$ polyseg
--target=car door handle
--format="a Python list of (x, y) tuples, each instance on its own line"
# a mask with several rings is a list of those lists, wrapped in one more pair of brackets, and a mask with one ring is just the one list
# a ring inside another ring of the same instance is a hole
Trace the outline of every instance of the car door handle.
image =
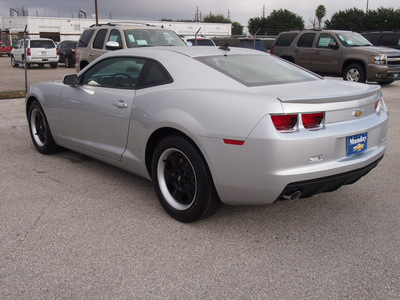
[(91, 52), (87, 55), (91, 56), (95, 55)]
[(320, 51), (315, 51), (314, 54), (320, 54)]
[(115, 106), (119, 108), (127, 108), (128, 106), (128, 104), (124, 103), (123, 100), (119, 100), (118, 102), (113, 104)]

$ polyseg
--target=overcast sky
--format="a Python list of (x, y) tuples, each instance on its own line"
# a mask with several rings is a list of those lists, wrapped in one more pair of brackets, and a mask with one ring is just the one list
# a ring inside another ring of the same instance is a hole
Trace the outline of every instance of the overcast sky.
[[(263, 7), (265, 4), (265, 16), (267, 16), (274, 10), (287, 9), (303, 17), (306, 26), (310, 26), (310, 20), (315, 18), (315, 9), (321, 4), (325, 6), (327, 13), (325, 19), (329, 19), (335, 12), (355, 7), (359, 9), (366, 10), (367, 0), (303, 0), (299, 1), (287, 0), (225, 0), (223, 1), (213, 0), (112, 0), (97, 0), (99, 18), (109, 19), (111, 14), (112, 19), (151, 20), (157, 21), (163, 18), (178, 20), (189, 19), (193, 21), (197, 7), (204, 17), (211, 12), (215, 15), (221, 14), (227, 17), (229, 12), (230, 19), (234, 22), (238, 22), (245, 26), (250, 18), (255, 17), (261, 17), (263, 14)], [(9, 16), (9, 8), (18, 8), (23, 7), (28, 10), (30, 16), (51, 17), (77, 17), (79, 10), (84, 10), (88, 17), (94, 15), (95, 9), (94, 0), (0, 0), (0, 16)], [(369, 9), (373, 10), (380, 7), (400, 9), (400, 0), (369, 0)]]

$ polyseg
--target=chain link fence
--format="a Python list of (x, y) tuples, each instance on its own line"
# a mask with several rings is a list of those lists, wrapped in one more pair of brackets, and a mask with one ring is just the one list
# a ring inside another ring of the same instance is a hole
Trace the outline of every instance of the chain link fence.
[[(75, 68), (67, 68), (63, 58), (63, 52), (60, 43), (66, 41), (77, 41), (80, 35), (66, 35), (42, 32), (39, 34), (26, 34), (26, 39), (45, 38), (52, 39), (60, 49), (60, 60), (55, 68), (48, 63), (44, 64), (25, 64), (20, 61), (13, 63), (13, 55), (5, 52), (0, 57), (0, 99), (25, 97), (27, 89), (32, 85), (38, 82), (45, 81), (50, 81), (61, 80), (64, 75), (75, 73)], [(268, 52), (274, 40), (274, 36), (259, 36), (255, 37), (235, 36), (221, 36), (213, 39), (216, 45), (221, 47), (228, 42), (230, 47), (238, 47), (253, 48), (261, 51)], [(0, 34), (0, 40), (8, 47), (18, 47), (18, 43), (24, 38), (24, 32), (14, 34), (4, 33)]]
[[(66, 67), (63, 61), (64, 50), (60, 50), (60, 60), (58, 63), (56, 69), (53, 64), (53, 69), (48, 63), (42, 64), (23, 64), (23, 56), (13, 62), (13, 55), (10, 53), (11, 47), (16, 48), (18, 45), (19, 41), (24, 39), (24, 32), (15, 34), (5, 33), (0, 34), (0, 44), (5, 46), (0, 48), (2, 55), (0, 55), (0, 99), (25, 97), (27, 89), (32, 85), (38, 82), (60, 80), (67, 74), (75, 73), (75, 69)], [(71, 40), (76, 42), (79, 38), (79, 35), (69, 35), (53, 34), (42, 32), (43, 33), (31, 35), (26, 34), (26, 39), (46, 38), (51, 39), (60, 47), (60, 42)], [(20, 50), (24, 56), (24, 49), (20, 49)]]

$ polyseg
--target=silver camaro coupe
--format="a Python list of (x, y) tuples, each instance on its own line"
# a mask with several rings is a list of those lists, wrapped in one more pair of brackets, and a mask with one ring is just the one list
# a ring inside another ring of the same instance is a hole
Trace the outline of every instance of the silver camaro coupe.
[(221, 204), (266, 204), (282, 199), (295, 199), (338, 189), (342, 185), (353, 183), (374, 168), (382, 158), (387, 146), (388, 111), (379, 86), (325, 79), (271, 55), (254, 50), (224, 47), (178, 47), (117, 50), (101, 56), (77, 74), (68, 75), (61, 81), (40, 83), (31, 87), (26, 99), (26, 111), (33, 144), (40, 153), (49, 154), (63, 147), (82, 153), (152, 180), (160, 203), (171, 216), (182, 222), (192, 222), (213, 214)]

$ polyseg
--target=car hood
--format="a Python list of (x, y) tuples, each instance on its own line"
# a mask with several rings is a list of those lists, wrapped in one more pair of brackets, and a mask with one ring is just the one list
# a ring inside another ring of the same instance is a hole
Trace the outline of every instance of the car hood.
[(376, 95), (376, 98), (380, 96), (380, 85), (372, 85), (329, 79), (324, 79), (320, 80), (286, 84), (256, 87), (258, 93), (277, 99), (282, 102), (305, 103), (323, 103), (348, 101), (360, 99)]
[(357, 49), (357, 51), (362, 51), (366, 53), (368, 53), (372, 55), (383, 54), (385, 54), (389, 56), (400, 56), (400, 50), (399, 50), (392, 48), (387, 47), (367, 46), (359, 46), (361, 47), (347, 48), (348, 49)]

